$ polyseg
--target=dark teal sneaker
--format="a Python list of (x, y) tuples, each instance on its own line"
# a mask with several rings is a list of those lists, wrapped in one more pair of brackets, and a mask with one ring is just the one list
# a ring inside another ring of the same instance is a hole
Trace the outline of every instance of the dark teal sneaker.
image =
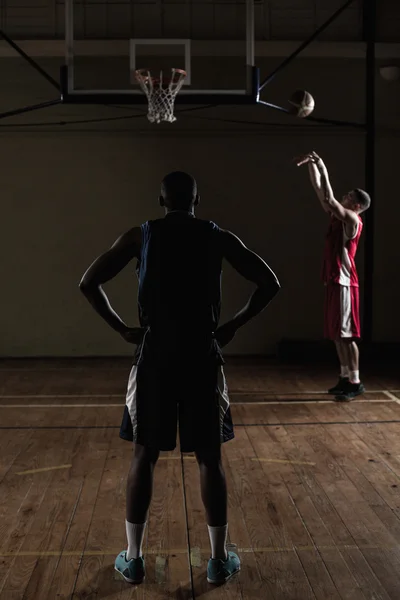
[(229, 551), (227, 560), (225, 561), (218, 559), (210, 559), (208, 563), (207, 572), (207, 581), (212, 584), (221, 584), (225, 582), (240, 570), (240, 560), (237, 554)]
[(144, 580), (145, 576), (145, 568), (144, 559), (145, 558), (141, 557), (127, 561), (126, 557), (127, 551), (122, 551), (117, 557), (115, 561), (115, 570), (128, 582), (132, 584), (139, 584)]
[(333, 387), (328, 390), (328, 394), (335, 395), (343, 394), (349, 382), (349, 378), (347, 377), (343, 377), (339, 376), (339, 379), (337, 384)]
[(365, 386), (361, 383), (348, 383), (342, 393), (335, 396), (335, 401), (340, 402), (349, 402), (359, 395), (363, 394), (365, 391)]

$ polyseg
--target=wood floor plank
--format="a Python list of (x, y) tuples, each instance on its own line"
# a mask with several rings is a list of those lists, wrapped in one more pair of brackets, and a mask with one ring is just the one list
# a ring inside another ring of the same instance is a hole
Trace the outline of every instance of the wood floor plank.
[(171, 549), (179, 549), (186, 548), (184, 553), (171, 554), (168, 558), (168, 578), (164, 584), (165, 594), (179, 594), (178, 590), (182, 589), (182, 591), (188, 600), (192, 598), (191, 581), (190, 558), (187, 551), (188, 543), (186, 517), (183, 494), (183, 476), (181, 464), (179, 460), (166, 461), (168, 466), (167, 481), (167, 486), (165, 490), (165, 480), (161, 479), (164, 483), (164, 491), (167, 495), (168, 514), (166, 520), (162, 523), (165, 528), (165, 543)]
[[(62, 409), (50, 409), (46, 407), (42, 407), (29, 410), (18, 408), (8, 408), (6, 414), (3, 410), (2, 417), (2, 426), (7, 427), (47, 427), (65, 429), (69, 427), (83, 426), (82, 418), (85, 418), (92, 425), (94, 425), (98, 416), (98, 409), (94, 408), (90, 409), (79, 407), (74, 408)], [(100, 425), (105, 423), (98, 423)]]
[(51, 585), (59, 562), (59, 557), (50, 557), (48, 556), (39, 558), (36, 563), (23, 594), (23, 600), (38, 600), (42, 598)]
[[(375, 452), (349, 428), (344, 429), (339, 426), (325, 427), (325, 433), (329, 441), (330, 452), (356, 486), (365, 500), (374, 508), (389, 509), (391, 513), (397, 520), (400, 516), (400, 486), (398, 477), (386, 464), (376, 459)], [(391, 523), (389, 530), (393, 529)]]
[(40, 393), (44, 387), (45, 383), (45, 378), (39, 377), (34, 373), (31, 373), (23, 369), (18, 371), (12, 370), (6, 371), (1, 373), (0, 388), (0, 395), (9, 394), (17, 394), (29, 391), (29, 393)]
[(33, 432), (19, 431), (9, 431), (5, 430), (1, 432), (0, 439), (0, 486), (4, 477), (11, 468), (14, 462), (21, 453), (22, 453), (29, 443)]
[(79, 570), (82, 554), (84, 550), (98, 491), (108, 452), (110, 440), (112, 433), (108, 432), (106, 436), (100, 430), (78, 432), (77, 438), (71, 449), (71, 461), (72, 465), (70, 477), (77, 480), (79, 485), (76, 508), (66, 537), (63, 550), (67, 554), (61, 557), (54, 574), (53, 580), (48, 589), (46, 600), (52, 600), (58, 593), (67, 598), (72, 594)]
[(237, 579), (238, 583), (240, 587), (241, 597), (246, 598), (259, 598), (265, 595), (270, 600), (274, 600), (275, 597), (267, 580), (262, 575), (253, 551), (249, 552), (241, 552), (241, 548), (251, 549), (252, 545), (248, 529), (245, 518), (245, 513), (239, 490), (236, 485), (237, 481), (234, 476), (237, 458), (240, 458), (237, 453), (235, 440), (234, 440), (223, 446), (223, 462), (226, 478), (228, 493), (228, 536), (229, 542), (235, 544), (237, 548), (241, 562), (241, 572)]
[(6, 556), (2, 555), (4, 556), (0, 556), (0, 593), (1, 595), (1, 591), (4, 587), (4, 583), (7, 576), (10, 570), (12, 565), (13, 557), (11, 556)]
[(147, 544), (145, 552), (146, 560), (146, 583), (144, 597), (148, 600), (155, 598), (161, 598), (167, 594), (173, 595), (180, 585), (191, 598), (191, 590), (189, 552), (187, 546), (186, 518), (183, 494), (183, 483), (180, 451), (176, 448), (173, 452), (162, 452), (155, 470), (152, 502), (149, 510), (147, 530)]
[(315, 419), (309, 408), (309, 405), (305, 404), (293, 405), (287, 405), (284, 404), (280, 405), (275, 405), (271, 406), (272, 411), (277, 417), (279, 423), (296, 423), (313, 422)]
[[(82, 457), (79, 452), (82, 439), (82, 433), (76, 430), (71, 437), (70, 432), (62, 431), (62, 436), (69, 438), (70, 445), (64, 444), (69, 450), (68, 459), (72, 465), (71, 469), (63, 473), (64, 480), (53, 493), (47, 501), (44, 507), (50, 515), (47, 536), (42, 536), (35, 523), (26, 539), (26, 548), (40, 551), (49, 549), (61, 552), (65, 550), (68, 536), (73, 528), (73, 524), (82, 496), (83, 484)], [(73, 582), (77, 571), (69, 570), (67, 580), (62, 580), (63, 586), (59, 586), (59, 568), (67, 562), (71, 565), (71, 560), (64, 561), (59, 555), (55, 559), (45, 556), (39, 558), (24, 594), (30, 595), (34, 598), (35, 591), (42, 583), (46, 582), (46, 592), (50, 590), (50, 598), (51, 592), (56, 590), (58, 594), (62, 593), (60, 588), (69, 586), (68, 594), (72, 588)], [(107, 445), (107, 441), (96, 431), (88, 431), (86, 437), (88, 450), (95, 458), (99, 458), (93, 445), (94, 436), (98, 435), (97, 447)], [(82, 424), (87, 423), (90, 416), (83, 412), (81, 419)], [(67, 557), (72, 559), (72, 565), (76, 561), (77, 557)], [(85, 465), (86, 470), (90, 464), (90, 458)], [(57, 504), (61, 504), (62, 508), (58, 508)], [(41, 599), (45, 596), (42, 591)]]
[(279, 423), (279, 419), (270, 407), (266, 405), (251, 405), (239, 406), (232, 403), (231, 410), (233, 422), (237, 424), (261, 423), (273, 423), (271, 424)]
[[(296, 401), (300, 403), (302, 401), (314, 401), (312, 402), (321, 401), (328, 402), (334, 404), (332, 397), (328, 396), (326, 392), (317, 393), (312, 390), (310, 387), (308, 392), (303, 392), (289, 393), (283, 394), (277, 393), (272, 397), (276, 401)], [(368, 401), (380, 401), (392, 402), (384, 392), (377, 391), (371, 392), (367, 391), (353, 400), (353, 404)], [(318, 387), (318, 392), (321, 390)]]
[(2, 443), (2, 447), (0, 450), (0, 486), (5, 477), (13, 467), (14, 463), (30, 444), (33, 433), (33, 431), (3, 431), (1, 437)]
[[(268, 490), (268, 504), (280, 515), (281, 525), (287, 532), (287, 545), (293, 547), (302, 565), (316, 597), (322, 600), (327, 598), (340, 600), (340, 596), (318, 551), (302, 516), (296, 505), (289, 488), (281, 475), (282, 470), (293, 472), (293, 466), (289, 463), (285, 463), (286, 456), (272, 440), (268, 432), (257, 429), (248, 429), (249, 440), (252, 445), (257, 456), (260, 460), (259, 466), (264, 472), (265, 477), (269, 485)], [(265, 462), (264, 458), (271, 458), (275, 456), (284, 463)], [(309, 470), (314, 467), (308, 466)]]
[[(370, 568), (347, 528), (337, 512), (336, 507), (329, 499), (320, 485), (312, 475), (306, 472), (307, 468), (294, 463), (294, 468), (298, 475), (301, 482), (301, 488), (295, 480), (291, 483), (286, 479), (288, 475), (284, 475), (298, 509), (301, 513), (337, 588), (343, 598), (350, 600), (354, 598), (388, 598), (382, 586), (375, 579)], [(294, 458), (298, 453), (299, 448), (293, 442), (289, 434), (281, 430), (269, 433), (276, 438), (280, 446), (286, 448), (288, 455)], [(373, 586), (365, 585), (365, 579), (372, 578)]]
[(325, 465), (325, 477), (328, 470), (335, 475), (335, 490), (348, 500), (340, 509), (347, 510), (350, 505), (357, 507), (357, 514), (358, 532), (362, 534), (361, 541), (367, 544), (371, 534), (375, 537), (375, 542), (383, 544), (396, 542), (374, 513), (370, 506), (364, 500), (358, 489), (347, 475), (345, 471), (332, 455), (328, 446), (326, 433), (322, 430), (318, 431), (308, 432), (307, 441), (312, 447), (315, 453), (318, 454), (323, 465)]
[(339, 422), (341, 423), (354, 422), (356, 419), (354, 415), (343, 410), (343, 404), (333, 402), (331, 403), (318, 404), (312, 405), (308, 405), (311, 414), (313, 414), (315, 422), (330, 423)]
[[(0, 361), (1, 426), (60, 426), (60, 430), (5, 429), (0, 432), (0, 479), (7, 495), (0, 497), (0, 598), (6, 600), (73, 600), (84, 600), (163, 600), (167, 597), (191, 600), (192, 590), (186, 533), (186, 509), (188, 515), (190, 543), (197, 550), (192, 554), (195, 596), (275, 600), (399, 600), (400, 488), (400, 407), (383, 390), (400, 390), (400, 376), (387, 371), (364, 377), (369, 393), (349, 404), (307, 402), (329, 399), (322, 391), (332, 384), (332, 368), (309, 369), (305, 366), (279, 365), (276, 361), (229, 359), (225, 368), (232, 397), (232, 414), (237, 427), (235, 440), (224, 446), (224, 462), (229, 490), (229, 537), (241, 547), (242, 572), (220, 589), (206, 584), (205, 573), (209, 543), (199, 491), (197, 463), (184, 459), (185, 489), (182, 484), (182, 466), (176, 451), (173, 460), (161, 460), (156, 468), (154, 494), (146, 536), (147, 581), (141, 586), (131, 586), (114, 579), (113, 565), (116, 554), (126, 545), (124, 520), (125, 484), (130, 452), (129, 445), (118, 439), (118, 426), (121, 418), (130, 359)], [(61, 466), (63, 462), (73, 465), (70, 469), (38, 472), (17, 477), (16, 472)], [(111, 426), (115, 429), (64, 429), (69, 426)], [(332, 423), (317, 427), (314, 423)], [(87, 407), (90, 403), (104, 406)], [(117, 407), (104, 407), (117, 402)]]
[(110, 363), (105, 363), (103, 367), (85, 368), (77, 362), (76, 367), (66, 368), (57, 368), (40, 370), (30, 369), (11, 369), (7, 371), (3, 371), (0, 380), (0, 395), (23, 394), (36, 394), (63, 393), (66, 389), (71, 393), (99, 393), (103, 394), (112, 393), (125, 393), (129, 372), (129, 365), (118, 368), (110, 367)]
[[(348, 600), (369, 598), (368, 591), (365, 596), (359, 584), (354, 563), (358, 561), (360, 570), (369, 569), (364, 558), (349, 531), (337, 512), (335, 505), (331, 502), (315, 476), (314, 472), (315, 466), (303, 464), (307, 462), (317, 464), (317, 457), (311, 457), (304, 452), (302, 445), (295, 444), (291, 436), (291, 428), (279, 427), (266, 431), (275, 442), (275, 449), (278, 453), (285, 452), (289, 462), (281, 467), (281, 475), (289, 489), (298, 510), (318, 550), (341, 597)], [(274, 452), (274, 446), (269, 445), (270, 452)], [(350, 552), (349, 548), (356, 548)]]
[[(335, 506), (336, 510), (347, 527), (368, 564), (362, 570), (359, 563), (357, 574), (369, 584), (363, 590), (364, 594), (374, 589), (380, 594), (382, 586), (391, 595), (394, 586), (399, 585), (396, 575), (392, 574), (390, 580), (382, 579), (389, 561), (393, 569), (398, 569), (398, 561), (395, 551), (386, 552), (387, 547), (392, 548), (396, 542), (392, 535), (388, 532), (378, 517), (362, 498), (357, 489), (347, 477), (343, 471), (333, 459), (323, 442), (324, 434), (318, 426), (311, 433), (307, 427), (307, 436), (300, 426), (295, 432), (291, 431), (292, 438), (301, 439), (303, 447), (309, 457), (320, 457), (315, 469), (315, 476), (321, 484), (327, 496)], [(378, 550), (369, 550), (371, 545), (378, 548)], [(312, 448), (311, 452), (306, 448)]]
[[(107, 552), (106, 556), (88, 556), (83, 558), (74, 596), (78, 598), (85, 594), (96, 594), (107, 591), (111, 596), (120, 599), (133, 597), (142, 599), (153, 598), (163, 598), (162, 594), (172, 594), (178, 588), (187, 586), (189, 582), (189, 566), (187, 553), (181, 551), (187, 547), (182, 496), (181, 471), (179, 461), (160, 461), (155, 470), (153, 503), (148, 517), (147, 537), (144, 549), (146, 564), (146, 583), (141, 586), (134, 586), (134, 593), (131, 585), (116, 580), (113, 565), (117, 553), (126, 548), (125, 517), (125, 496), (126, 476), (129, 465), (128, 445), (118, 441), (121, 450), (111, 447), (96, 502), (96, 508), (89, 534), (87, 551)], [(157, 525), (161, 498), (162, 530)], [(176, 547), (177, 553), (172, 552)], [(179, 514), (179, 505), (182, 509)]]
[(400, 404), (393, 402), (375, 402), (373, 403), (347, 403), (343, 404), (343, 410), (355, 417), (355, 420), (364, 421), (388, 421), (392, 420), (397, 421), (400, 419)]
[[(83, 555), (77, 577), (74, 585), (72, 599), (93, 595), (95, 598), (101, 591), (113, 599), (118, 597), (123, 584), (114, 578), (113, 563), (116, 555), (122, 548), (115, 549), (116, 544), (113, 532), (114, 521), (112, 517), (114, 506), (120, 504), (119, 496), (124, 493), (123, 484), (123, 475), (126, 471), (125, 466), (122, 461), (116, 460), (116, 454), (113, 445), (112, 433), (110, 431), (105, 439), (100, 464), (101, 471), (100, 480), (96, 489), (96, 496), (91, 498), (90, 513), (84, 513), (78, 516), (86, 521), (86, 534), (82, 551), (89, 553)], [(75, 540), (71, 538), (68, 543), (73, 544)], [(77, 538), (78, 543), (83, 543)]]
[[(287, 534), (276, 508), (268, 503), (269, 491), (263, 472), (253, 459), (257, 458), (249, 440), (247, 432), (242, 429), (237, 431), (235, 442), (235, 460), (231, 468), (234, 483), (242, 506), (251, 543), (262, 579), (268, 582), (272, 597), (277, 599), (290, 598), (302, 600), (311, 599), (315, 597), (298, 556), (291, 550), (287, 550), (288, 544)], [(265, 547), (271, 548), (271, 552), (256, 551)]]
[(191, 552), (191, 566), (194, 588), (194, 597), (211, 597), (217, 600), (227, 600), (233, 597), (240, 599), (242, 598), (241, 588), (239, 580), (240, 575), (237, 575), (229, 581), (226, 585), (218, 587), (208, 584), (206, 577), (207, 568), (207, 564), (211, 554), (210, 549), (210, 545), (204, 509), (201, 498), (199, 480), (199, 468), (196, 460), (183, 460), (183, 468), (188, 528), (189, 544)]
[[(54, 471), (43, 471), (38, 478), (29, 473), (25, 475), (18, 475), (27, 470), (45, 468), (53, 465), (55, 460), (58, 464), (62, 463), (65, 456), (65, 449), (56, 445), (60, 435), (47, 435), (43, 432), (37, 432), (29, 437), (29, 443), (20, 454), (5, 478), (3, 483), (7, 488), (7, 496), (0, 506), (0, 513), (2, 517), (0, 524), (0, 550), (11, 552), (18, 550), (34, 519), (37, 511), (40, 507), (47, 489), (54, 476)], [(57, 448), (52, 452), (54, 444)]]
[[(29, 581), (37, 566), (39, 558), (35, 552), (46, 550), (54, 544), (55, 549), (59, 549), (65, 529), (64, 512), (68, 514), (68, 510), (73, 502), (73, 492), (67, 482), (68, 476), (68, 470), (53, 470), (24, 475), (13, 474), (14, 478), (25, 481), (29, 488), (18, 510), (9, 521), (9, 534), (4, 538), (3, 547), (6, 552), (13, 552), (15, 556), (8, 575), (3, 584), (4, 592), (18, 592), (22, 595), (27, 589)], [(62, 436), (55, 437), (53, 431), (53, 435), (37, 435), (36, 444), (31, 447), (32, 453), (27, 454), (25, 462), (18, 465), (19, 469), (34, 461), (36, 469), (49, 464), (49, 461), (64, 462), (68, 453), (68, 444), (63, 443)], [(22, 550), (33, 555), (18, 555)]]
[(398, 435), (400, 432), (400, 424), (373, 425), (364, 427), (357, 425), (352, 425), (352, 430), (361, 440), (367, 444), (375, 456), (371, 455), (371, 460), (375, 460), (380, 461), (386, 465), (396, 476), (400, 478), (400, 455), (398, 449)]
[[(259, 456), (269, 457), (271, 461), (264, 464), (272, 487), (280, 487), (283, 483), (287, 488), (291, 500), (308, 535), (308, 538), (296, 536), (297, 543), (303, 545), (303, 549), (299, 549), (299, 556), (306, 571), (312, 568), (312, 575), (314, 570), (313, 564), (318, 564), (318, 557), (307, 558), (307, 552), (316, 548), (326, 566), (326, 573), (322, 564), (318, 565), (319, 575), (317, 583), (314, 576), (312, 580), (314, 592), (327, 597), (354, 598), (364, 598), (357, 589), (356, 583), (339, 551), (335, 549), (335, 544), (313, 502), (308, 489), (303, 483), (302, 476), (308, 480), (312, 477), (313, 464), (302, 464), (308, 462), (296, 450), (292, 453), (292, 444), (286, 431), (281, 427), (265, 429), (253, 442), (253, 433), (249, 430), (249, 436)], [(323, 547), (332, 549), (329, 553), (324, 552)], [(304, 543), (309, 547), (304, 550)], [(273, 461), (279, 459), (279, 463)], [(286, 443), (281, 442), (286, 439)]]

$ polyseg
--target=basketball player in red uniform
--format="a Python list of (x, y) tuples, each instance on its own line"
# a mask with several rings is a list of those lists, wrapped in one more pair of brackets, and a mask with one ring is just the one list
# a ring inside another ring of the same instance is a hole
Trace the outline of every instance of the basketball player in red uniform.
[(355, 261), (355, 257), (363, 226), (360, 214), (370, 207), (371, 197), (362, 189), (355, 189), (345, 194), (339, 203), (335, 198), (330, 183), (327, 168), (317, 153), (313, 152), (297, 159), (297, 166), (308, 164), (311, 182), (323, 208), (331, 217), (326, 239), (323, 264), (323, 282), (326, 287), (325, 300), (325, 336), (335, 342), (341, 368), (339, 382), (327, 392), (334, 395), (338, 401), (349, 401), (366, 391), (359, 377), (359, 352), (356, 340), (360, 338), (359, 295), (359, 283)]

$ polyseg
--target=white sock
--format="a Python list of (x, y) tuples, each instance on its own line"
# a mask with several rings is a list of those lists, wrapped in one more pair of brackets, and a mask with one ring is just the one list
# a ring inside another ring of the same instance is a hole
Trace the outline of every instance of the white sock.
[(132, 524), (125, 520), (126, 526), (126, 531), (128, 543), (128, 548), (126, 557), (128, 561), (133, 558), (139, 558), (142, 554), (142, 547), (146, 522), (142, 524)]
[(357, 370), (353, 370), (355, 371), (350, 371), (350, 383), (356, 384), (360, 383), (359, 375), (359, 371)]
[(214, 527), (208, 526), (209, 535), (210, 539), (212, 556), (213, 559), (217, 559), (226, 560), (227, 558), (226, 544), (227, 538), (228, 528), (228, 524), (224, 525), (226, 526)]
[(341, 371), (340, 376), (343, 378), (348, 378), (349, 376), (349, 371), (348, 366), (345, 366), (341, 365)]

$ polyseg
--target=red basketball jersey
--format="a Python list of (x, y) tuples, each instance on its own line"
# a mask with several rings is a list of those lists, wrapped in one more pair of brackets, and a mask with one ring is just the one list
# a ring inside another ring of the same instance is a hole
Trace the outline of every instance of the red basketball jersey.
[(362, 232), (363, 224), (361, 217), (358, 214), (358, 225), (356, 233), (352, 239), (348, 237), (345, 230), (345, 224), (335, 217), (332, 217), (328, 230), (325, 243), (322, 276), (324, 283), (335, 283), (346, 286), (358, 286), (358, 276), (355, 261), (355, 257), (357, 250), (360, 237)]

